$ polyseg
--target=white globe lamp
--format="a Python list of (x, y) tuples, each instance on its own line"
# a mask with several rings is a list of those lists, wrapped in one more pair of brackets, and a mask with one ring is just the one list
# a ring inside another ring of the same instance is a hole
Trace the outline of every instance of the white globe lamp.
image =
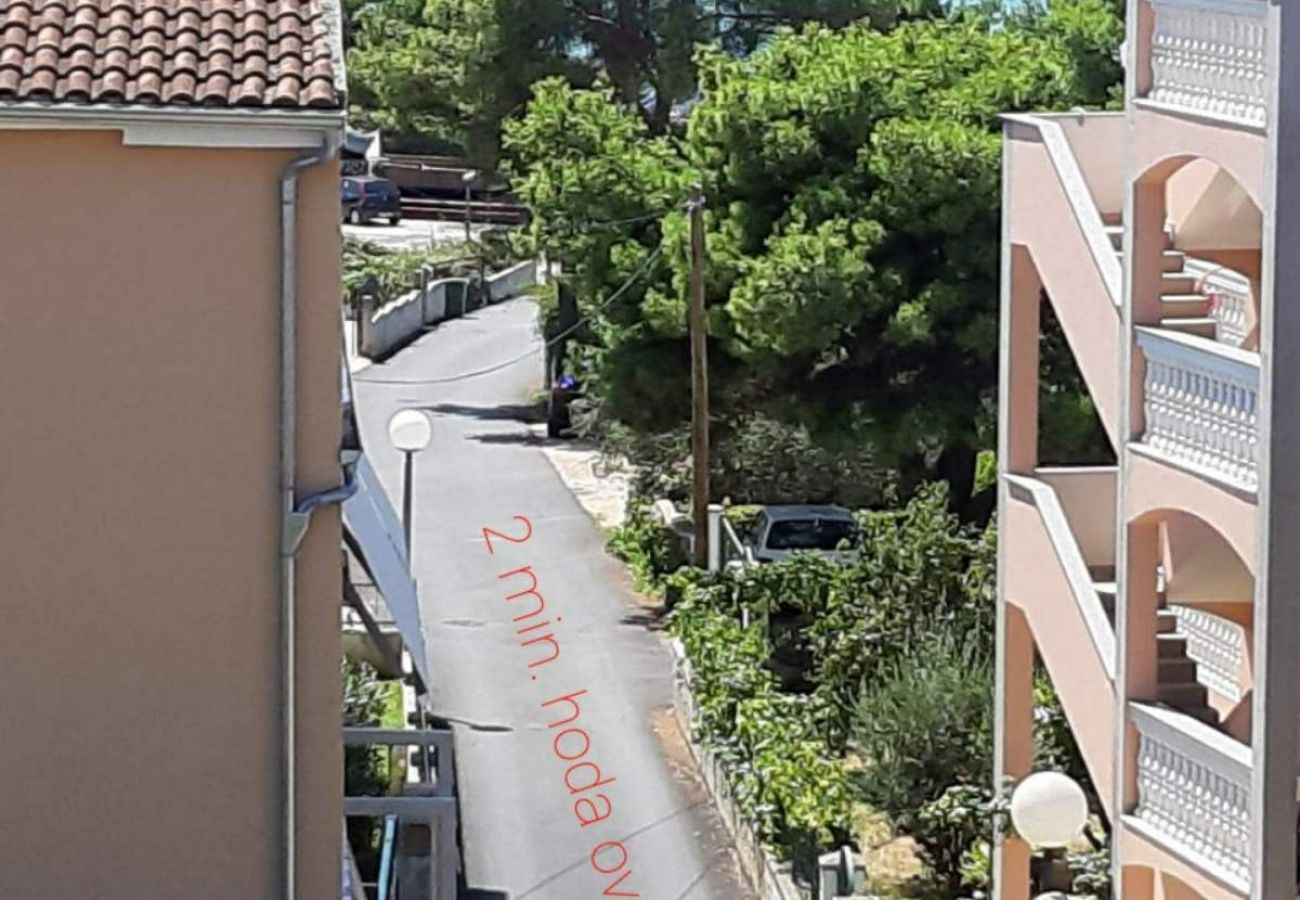
[(1019, 783), (1012, 794), (1010, 809), (1012, 823), (1017, 833), (1031, 845), (1045, 849), (1059, 849), (1067, 847), (1081, 836), (1088, 820), (1088, 805), (1083, 789), (1071, 778), (1059, 772), (1040, 772), (1028, 776)]
[(429, 446), (432, 438), (432, 424), (427, 414), (417, 409), (404, 409), (395, 414), (390, 421), (388, 428), (390, 439), (395, 448), (406, 453), (421, 452)]
[(390, 420), (388, 430), (391, 444), (404, 455), (404, 470), (402, 486), (402, 521), (405, 537), (408, 567), (413, 553), (412, 528), (414, 481), (414, 455), (428, 448), (431, 442), (433, 429), (430, 417), (420, 409), (408, 409), (399, 410)]

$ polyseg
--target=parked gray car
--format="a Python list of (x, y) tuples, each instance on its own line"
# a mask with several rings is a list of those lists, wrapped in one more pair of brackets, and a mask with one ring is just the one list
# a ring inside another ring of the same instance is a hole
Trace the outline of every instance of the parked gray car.
[(746, 535), (746, 542), (758, 562), (772, 562), (787, 559), (797, 552), (813, 553), (848, 562), (858, 559), (862, 539), (856, 522), (850, 510), (834, 505), (776, 505), (763, 507)]

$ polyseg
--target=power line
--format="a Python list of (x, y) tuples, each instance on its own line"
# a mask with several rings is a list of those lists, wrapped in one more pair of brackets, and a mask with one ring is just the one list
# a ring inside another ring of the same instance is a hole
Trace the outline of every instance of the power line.
[[(591, 321), (592, 312), (573, 325), (563, 331), (550, 340), (514, 358), (486, 368), (437, 379), (390, 379), (366, 378), (363, 374), (356, 377), (358, 381), (373, 384), (427, 385), (454, 383), (495, 373), (532, 357), (543, 350), (553, 346)], [(593, 313), (605, 309), (623, 295), (645, 275), (653, 264), (664, 252), (661, 244), (645, 259), (627, 281), (605, 300), (597, 306)]]
[(557, 228), (556, 231), (563, 231), (582, 232), (602, 229), (623, 227), (661, 219), (665, 216), (677, 209), (677, 207), (669, 207), (657, 211), (630, 218), (611, 220), (590, 220), (571, 223), (567, 228)]

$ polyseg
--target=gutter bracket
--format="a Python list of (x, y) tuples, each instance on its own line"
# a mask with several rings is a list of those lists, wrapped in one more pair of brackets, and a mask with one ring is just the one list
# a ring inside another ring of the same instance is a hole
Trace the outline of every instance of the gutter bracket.
[(300, 548), (309, 528), (311, 519), (311, 512), (292, 511), (286, 515), (282, 526), (281, 546), (283, 555), (290, 557), (295, 556)]

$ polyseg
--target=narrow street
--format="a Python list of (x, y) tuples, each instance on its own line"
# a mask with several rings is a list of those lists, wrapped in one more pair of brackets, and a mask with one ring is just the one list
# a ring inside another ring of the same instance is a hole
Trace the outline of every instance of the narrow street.
[[(570, 494), (544, 455), (529, 423), (529, 401), (542, 382), (541, 353), (482, 377), (430, 384), (517, 358), (539, 344), (534, 303), (517, 299), (444, 324), (384, 363), (372, 366), (355, 376), (363, 439), (391, 497), (400, 498), (401, 458), (389, 445), (385, 423), (399, 407), (423, 407), (434, 418), (434, 445), (416, 460), (413, 568), (419, 583), (430, 645), (434, 710), (456, 726), (468, 884), (516, 900), (579, 900), (598, 897), (624, 872), (631, 872), (614, 890), (656, 900), (747, 900), (752, 895), (735, 870), (725, 833), (695, 775), (671, 714), (672, 666), (664, 637), (655, 629), (653, 612), (640, 604), (621, 565), (604, 553), (604, 536)], [(596, 764), (608, 785), (572, 797), (564, 779), (568, 766), (556, 753), (578, 754), (580, 738), (554, 746), (551, 724), (569, 718), (574, 707), (565, 701), (544, 710), (540, 704), (582, 690), (579, 725), (591, 741), (582, 761)], [(511, 603), (506, 596), (529, 588), (527, 576), (498, 576), (531, 565), (545, 608), (560, 655), (550, 664), (528, 667), (548, 655), (546, 644), (523, 648), (516, 621), (529, 597)], [(575, 816), (575, 797), (590, 797), (605, 791), (613, 811), (585, 828)], [(526, 529), (514, 516), (528, 518), (532, 537), (518, 544), (498, 540), (490, 556), (481, 529), (520, 537)], [(598, 862), (615, 874), (600, 874), (591, 863), (592, 850), (607, 841), (621, 841), (628, 855), (621, 870), (616, 847), (605, 850)]]

